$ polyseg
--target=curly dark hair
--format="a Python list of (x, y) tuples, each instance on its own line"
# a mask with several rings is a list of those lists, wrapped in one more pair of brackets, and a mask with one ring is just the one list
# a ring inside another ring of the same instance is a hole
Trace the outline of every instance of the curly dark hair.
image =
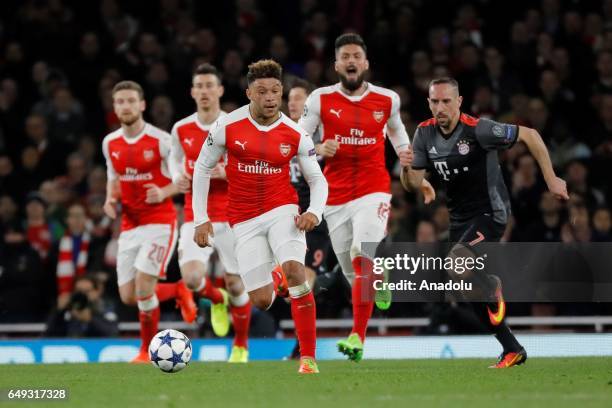
[(280, 64), (273, 60), (269, 59), (260, 60), (250, 64), (248, 67), (247, 82), (249, 85), (258, 79), (267, 78), (274, 78), (280, 81), (282, 80), (282, 68)]

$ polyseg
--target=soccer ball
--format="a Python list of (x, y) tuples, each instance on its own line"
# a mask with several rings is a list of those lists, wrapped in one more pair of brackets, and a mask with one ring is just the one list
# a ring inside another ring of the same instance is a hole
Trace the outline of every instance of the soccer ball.
[(159, 332), (154, 336), (149, 345), (149, 356), (152, 364), (164, 372), (169, 373), (174, 373), (180, 371), (186, 367), (190, 360), (192, 355), (192, 348), (190, 340), (186, 335), (179, 331), (171, 329), (167, 329)]

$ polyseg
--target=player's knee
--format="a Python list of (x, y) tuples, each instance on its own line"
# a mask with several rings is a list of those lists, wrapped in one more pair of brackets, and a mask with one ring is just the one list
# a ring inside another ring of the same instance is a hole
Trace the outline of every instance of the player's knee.
[(194, 261), (195, 262), (189, 262), (184, 265), (182, 269), (182, 277), (185, 284), (191, 291), (195, 290), (200, 287), (202, 282), (202, 278), (204, 274), (204, 271), (200, 270), (198, 263)]
[(252, 304), (256, 307), (261, 310), (265, 310), (269, 309), (273, 302), (274, 298), (272, 291), (268, 293), (260, 290), (257, 290), (249, 293), (249, 297)]
[(295, 261), (291, 260), (283, 263), (282, 267), (287, 279), (289, 286), (295, 286), (304, 283), (305, 279), (305, 275), (304, 266), (302, 263)]
[(134, 292), (129, 293), (120, 291), (120, 298), (123, 304), (130, 306), (135, 306), (137, 303), (136, 297)]
[(240, 277), (240, 276), (228, 274), (226, 273), (225, 277), (225, 281), (226, 287), (230, 296), (237, 297), (241, 295), (244, 291), (244, 286)]

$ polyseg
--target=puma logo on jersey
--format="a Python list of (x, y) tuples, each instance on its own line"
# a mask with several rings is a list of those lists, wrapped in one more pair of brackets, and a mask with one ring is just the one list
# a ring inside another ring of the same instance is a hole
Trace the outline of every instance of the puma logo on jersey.
[(337, 110), (331, 109), (330, 108), (330, 113), (331, 113), (337, 116), (337, 118), (340, 118), (340, 115), (342, 111), (342, 109)]
[(245, 144), (249, 141), (241, 142), (237, 140), (236, 139), (235, 144), (240, 146), (243, 150), (243, 151), (246, 150)]
[(117, 160), (119, 160), (120, 153), (118, 152), (113, 152), (111, 153), (112, 157), (113, 157)]
[(192, 147), (193, 142), (193, 138), (188, 138), (190, 139), (185, 138), (187, 139), (184, 139), (185, 144), (186, 144), (190, 147)]

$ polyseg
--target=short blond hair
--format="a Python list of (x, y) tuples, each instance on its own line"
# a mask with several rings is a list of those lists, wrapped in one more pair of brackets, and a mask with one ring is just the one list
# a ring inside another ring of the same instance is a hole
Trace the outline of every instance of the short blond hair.
[(137, 92), (141, 100), (144, 100), (144, 91), (141, 85), (134, 81), (127, 80), (116, 83), (112, 90), (112, 97), (118, 92), (122, 90), (132, 90)]

